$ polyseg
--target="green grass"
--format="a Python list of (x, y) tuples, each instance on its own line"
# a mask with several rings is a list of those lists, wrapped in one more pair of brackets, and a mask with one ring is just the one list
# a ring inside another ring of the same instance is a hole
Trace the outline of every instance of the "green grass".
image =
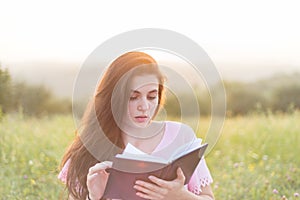
[[(213, 185), (214, 192), (218, 200), (219, 199), (284, 199), (283, 196), (289, 199), (300, 199), (293, 196), (296, 193), (300, 193), (300, 159), (299, 155), (300, 149), (300, 113), (296, 112), (292, 115), (272, 115), (268, 116), (260, 115), (255, 115), (244, 117), (239, 117), (231, 119), (227, 119), (224, 127), (222, 136), (213, 150), (207, 157), (207, 161), (213, 175), (215, 181)], [(279, 194), (272, 193), (275, 188)]]
[[(217, 199), (280, 199), (284, 196), (289, 199), (300, 199), (293, 196), (296, 192), (300, 193), (300, 158), (299, 154), (300, 150), (300, 113), (296, 112), (289, 115), (254, 115), (226, 119), (222, 134), (216, 146), (208, 155), (206, 159), (214, 179), (212, 187)], [(71, 116), (59, 116), (47, 117), (42, 119), (28, 118), (16, 115), (8, 115), (1, 120), (0, 125), (0, 199), (58, 199), (63, 197), (64, 186), (57, 180), (58, 166), (64, 152), (74, 135), (74, 124)], [(200, 131), (204, 132), (209, 123), (203, 123)], [(279, 194), (272, 193), (275, 188)]]
[(25, 119), (21, 116), (8, 116), (0, 121), (0, 175), (1, 179), (0, 184), (0, 199), (59, 199), (63, 193), (63, 185), (57, 180), (58, 166), (64, 151), (70, 142), (74, 135), (74, 125), (72, 117), (62, 116), (57, 116), (49, 118), (44, 118), (39, 120), (34, 118)]

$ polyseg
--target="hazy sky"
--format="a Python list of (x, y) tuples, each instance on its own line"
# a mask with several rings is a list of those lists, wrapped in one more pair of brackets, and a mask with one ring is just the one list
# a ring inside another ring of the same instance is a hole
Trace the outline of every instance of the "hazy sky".
[(183, 34), (198, 43), (208, 54), (220, 70), (229, 73), (238, 70), (259, 70), (263, 65), (265, 70), (279, 70), (300, 69), (300, 28), (299, 24), (300, 14), (298, 1), (283, 0), (279, 1), (274, 0), (270, 1), (257, 0), (253, 1), (201, 1), (197, 0), (191, 1), (158, 0), (146, 1), (137, 0), (81, 1), (35, 1), (31, 0), (23, 1), (10, 0), (4, 1), (0, 0), (0, 63), (8, 63), (30, 61), (75, 61), (81, 63), (99, 45), (106, 40), (120, 33), (140, 28), (160, 28), (169, 29)]

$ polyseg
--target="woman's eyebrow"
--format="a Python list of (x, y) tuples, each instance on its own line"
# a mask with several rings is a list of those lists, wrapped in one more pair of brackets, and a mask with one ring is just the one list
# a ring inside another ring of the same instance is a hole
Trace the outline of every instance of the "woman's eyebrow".
[(158, 91), (159, 90), (155, 89), (150, 91), (147, 93), (151, 93), (158, 92)]
[[(137, 90), (132, 90), (132, 94), (133, 93), (141, 94), (142, 93)], [(159, 90), (155, 89), (150, 91), (147, 93), (151, 93), (158, 92), (158, 91)]]
[(137, 90), (132, 90), (132, 93), (136, 93), (139, 94), (141, 93)]

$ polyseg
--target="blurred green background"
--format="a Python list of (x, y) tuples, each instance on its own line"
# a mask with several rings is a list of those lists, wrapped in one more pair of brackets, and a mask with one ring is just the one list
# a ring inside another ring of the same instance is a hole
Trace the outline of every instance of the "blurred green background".
[[(299, 136), (300, 130), (300, 77), (298, 73), (286, 75), (277, 75), (267, 79), (253, 82), (243, 82), (223, 81), (227, 94), (227, 114), (221, 136), (216, 145), (206, 158), (214, 179), (213, 188), (216, 199), (296, 199), (300, 189), (300, 158), (298, 154), (300, 150), (300, 140)], [(42, 85), (32, 85), (25, 82), (18, 82), (12, 78), (9, 70), (0, 67), (0, 103), (1, 107), (0, 118), (0, 173), (1, 177), (0, 188), (1, 199), (65, 199), (64, 185), (57, 180), (58, 168), (62, 155), (74, 137), (76, 125), (71, 112), (71, 100), (63, 99), (52, 93), (50, 89)], [(210, 110), (209, 97), (204, 93), (199, 94), (200, 98), (199, 104), (201, 111), (201, 125), (196, 132), (199, 137), (204, 137), (210, 125)], [(176, 97), (169, 95), (166, 107), (169, 119), (177, 120), (180, 113)], [(197, 120), (192, 114), (189, 120)], [(186, 98), (187, 103), (190, 98)]]

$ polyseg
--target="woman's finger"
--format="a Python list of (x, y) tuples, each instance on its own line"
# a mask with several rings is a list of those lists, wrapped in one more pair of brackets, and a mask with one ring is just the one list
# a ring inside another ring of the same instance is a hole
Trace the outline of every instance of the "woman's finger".
[(88, 175), (87, 178), (87, 182), (91, 182), (93, 180), (97, 177), (98, 173), (93, 173), (95, 174)]
[(108, 161), (103, 161), (105, 162), (98, 163), (93, 166), (94, 167), (89, 168), (89, 174), (92, 174), (99, 171), (103, 171), (108, 168), (111, 168), (112, 166), (112, 162)]
[(179, 167), (177, 170), (177, 181), (178, 179), (180, 183), (184, 184), (185, 180), (185, 176), (181, 168)]
[[(156, 199), (162, 199), (163, 197), (163, 195), (159, 192), (162, 192), (163, 189), (156, 186), (152, 184), (144, 182), (140, 182), (138, 181), (136, 185), (134, 187), (138, 192), (137, 191), (137, 195), (143, 197), (144, 199), (146, 194), (148, 198), (150, 197), (150, 196), (155, 198)], [(143, 196), (139, 195), (142, 194), (143, 194)], [(151, 199), (153, 199), (153, 198), (149, 198)]]
[(169, 190), (171, 183), (172, 182), (164, 180), (156, 177), (154, 176), (149, 176), (149, 179), (154, 183), (159, 186), (163, 188), (168, 188)]

